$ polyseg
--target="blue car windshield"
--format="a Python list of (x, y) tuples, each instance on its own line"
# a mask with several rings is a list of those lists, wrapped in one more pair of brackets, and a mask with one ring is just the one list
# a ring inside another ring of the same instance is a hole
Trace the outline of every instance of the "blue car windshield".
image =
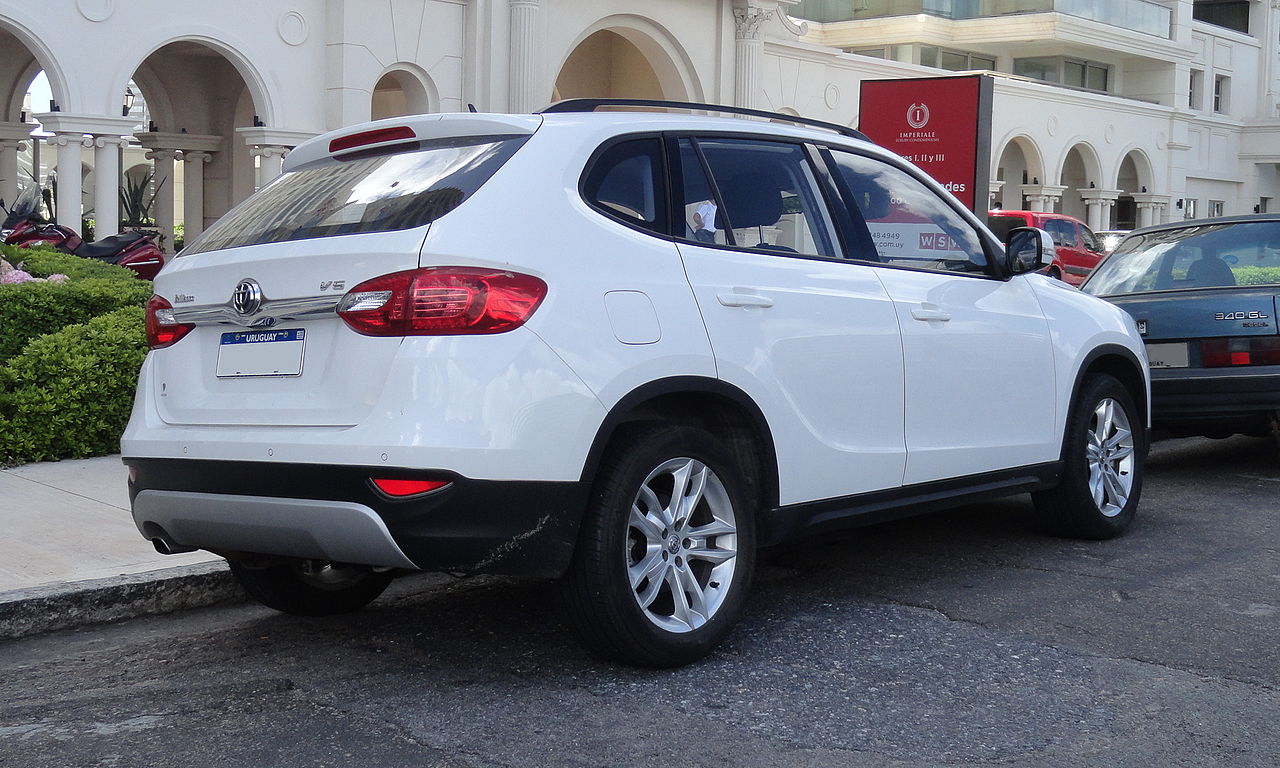
[(1099, 265), (1081, 287), (1084, 292), (1100, 296), (1108, 296), (1157, 291), (1186, 290), (1235, 286), (1263, 286), (1280, 285), (1280, 221), (1246, 221), (1202, 224), (1131, 235), (1124, 239), (1112, 254)]

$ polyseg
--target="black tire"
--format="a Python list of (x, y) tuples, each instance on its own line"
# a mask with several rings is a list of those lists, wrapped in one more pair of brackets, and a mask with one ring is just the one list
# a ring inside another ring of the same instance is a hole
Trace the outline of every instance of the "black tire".
[(299, 560), (257, 569), (232, 560), (228, 563), (233, 574), (249, 595), (266, 606), (289, 614), (315, 616), (343, 614), (358, 610), (377, 598), (393, 580), (391, 571), (377, 572), (366, 567), (335, 564), (318, 560)]
[[(701, 430), (684, 426), (649, 425), (625, 430), (615, 438), (597, 476), (572, 564), (562, 582), (572, 626), (592, 652), (606, 658), (638, 666), (663, 668), (688, 664), (706, 655), (721, 642), (742, 611), (755, 563), (755, 501), (736, 462), (719, 442)], [(682, 471), (691, 478), (704, 477), (702, 489), (685, 521), (665, 516), (677, 505), (670, 504)], [(630, 572), (655, 574), (640, 578), (633, 589)], [(633, 505), (649, 512), (633, 518)], [(715, 564), (730, 551), (734, 557)]]
[[(1090, 375), (1084, 382), (1069, 416), (1064, 444), (1064, 474), (1058, 487), (1032, 495), (1043, 526), (1051, 533), (1068, 537), (1099, 540), (1112, 538), (1124, 532), (1132, 522), (1140, 499), (1147, 446), (1145, 420), (1138, 411), (1128, 390), (1115, 378), (1104, 374)], [(1109, 402), (1118, 414), (1110, 426), (1100, 422), (1099, 412)], [(1097, 466), (1101, 479), (1102, 504), (1097, 501), (1098, 485), (1091, 480), (1091, 466)], [(1103, 452), (1099, 452), (1089, 444), (1094, 434), (1103, 438)], [(1128, 424), (1129, 439), (1126, 443), (1117, 424)], [(1115, 483), (1109, 485), (1104, 477), (1109, 474)], [(1127, 494), (1121, 492), (1127, 481)]]

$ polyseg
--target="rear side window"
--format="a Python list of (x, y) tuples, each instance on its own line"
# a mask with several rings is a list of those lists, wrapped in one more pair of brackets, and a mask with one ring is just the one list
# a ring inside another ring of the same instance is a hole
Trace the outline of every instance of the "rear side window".
[(666, 233), (666, 204), (662, 143), (658, 137), (624, 141), (611, 145), (596, 158), (583, 184), (583, 194), (588, 203), (597, 209), (624, 222), (658, 233)]
[(427, 224), (452, 211), (476, 191), (522, 146), (527, 137), (482, 136), (420, 141), (409, 151), (360, 155), (353, 159), (325, 159), (302, 166), (277, 178), (216, 222), (183, 255), (242, 246), (361, 233), (409, 229)]

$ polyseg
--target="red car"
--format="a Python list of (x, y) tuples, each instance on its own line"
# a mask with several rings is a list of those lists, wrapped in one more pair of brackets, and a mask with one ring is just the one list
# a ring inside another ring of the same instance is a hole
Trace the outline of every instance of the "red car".
[(1045, 212), (997, 209), (988, 212), (988, 226), (1003, 242), (1010, 230), (1019, 227), (1034, 227), (1045, 230), (1052, 236), (1056, 249), (1056, 256), (1048, 270), (1049, 275), (1078, 286), (1088, 275), (1106, 253), (1101, 242), (1085, 223), (1071, 216)]

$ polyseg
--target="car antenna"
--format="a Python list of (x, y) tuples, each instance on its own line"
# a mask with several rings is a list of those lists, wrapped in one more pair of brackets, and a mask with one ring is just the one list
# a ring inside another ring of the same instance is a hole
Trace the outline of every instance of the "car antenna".
[(477, 113), (478, 111), (474, 104), (472, 103), (468, 103), (467, 105), (469, 113)]

